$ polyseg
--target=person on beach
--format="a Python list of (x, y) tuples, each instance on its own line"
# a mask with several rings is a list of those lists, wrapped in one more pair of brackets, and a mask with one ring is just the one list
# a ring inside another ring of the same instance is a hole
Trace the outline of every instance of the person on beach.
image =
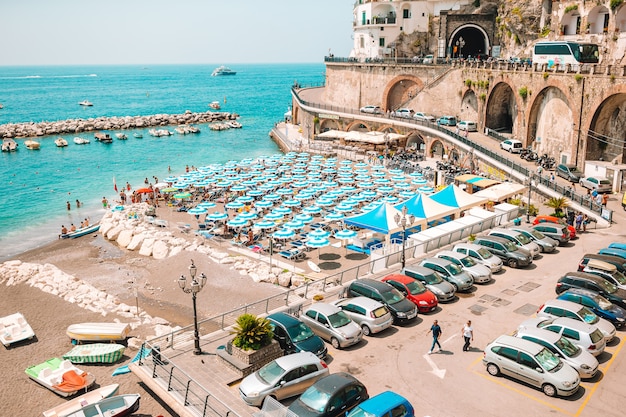
[(103, 207), (105, 210), (108, 206), (108, 200), (103, 195), (102, 202)]
[(62, 224), (61, 230), (61, 234), (59, 235), (59, 239), (63, 236), (67, 234), (68, 232), (67, 228), (63, 225)]
[(470, 349), (470, 342), (473, 341), (473, 329), (471, 325), (471, 321), (469, 319), (466, 324), (463, 328), (462, 331), (462, 335), (464, 339), (465, 342), (463, 346), (463, 351), (469, 351)]
[(71, 210), (71, 205), (69, 201), (66, 202), (67, 209), (68, 211)]
[(72, 232), (76, 231), (76, 226), (72, 223), (70, 228), (70, 232)]
[(438, 324), (438, 320), (434, 320), (433, 324), (427, 333), (432, 331), (433, 340), (432, 345), (429, 351), (428, 350), (428, 354), (431, 354), (434, 350), (435, 346), (439, 346), (439, 351), (440, 353), (442, 349), (440, 344), (438, 340), (442, 333), (442, 329), (441, 328)]
[(89, 222), (88, 218), (85, 218), (84, 221), (84, 227), (88, 227), (89, 226)]
[(126, 181), (126, 187), (128, 192), (132, 191), (131, 190), (131, 186), (128, 181), (127, 183)]

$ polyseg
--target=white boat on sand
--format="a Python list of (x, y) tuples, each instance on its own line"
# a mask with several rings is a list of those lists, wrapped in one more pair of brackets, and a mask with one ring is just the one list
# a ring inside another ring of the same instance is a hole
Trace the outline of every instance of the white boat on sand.
[(73, 413), (88, 405), (96, 403), (117, 393), (120, 384), (111, 384), (94, 390), (54, 407), (43, 412), (43, 417), (65, 417), (72, 413)]
[(88, 405), (75, 412), (68, 415), (65, 417), (124, 417), (129, 416), (139, 409), (140, 403), (140, 394), (124, 394), (103, 399), (96, 403)]
[(104, 323), (82, 323), (70, 325), (67, 330), (66, 333), (70, 339), (80, 342), (85, 341), (121, 341), (127, 338), (131, 330), (130, 325), (125, 323), (106, 322)]
[(85, 138), (79, 137), (75, 137), (74, 139), (73, 137), (73, 142), (76, 144), (80, 145), (85, 144), (89, 144), (90, 142), (90, 140)]
[(7, 347), (12, 344), (25, 340), (33, 338), (35, 333), (22, 314), (18, 312), (8, 316), (0, 318), (0, 340), (6, 348)]
[(95, 383), (95, 377), (90, 373), (85, 372), (74, 365), (69, 361), (58, 358), (52, 358), (40, 364), (32, 366), (26, 369), (26, 373), (30, 378), (52, 391), (61, 396), (66, 397), (73, 395), (82, 390), (86, 390)]

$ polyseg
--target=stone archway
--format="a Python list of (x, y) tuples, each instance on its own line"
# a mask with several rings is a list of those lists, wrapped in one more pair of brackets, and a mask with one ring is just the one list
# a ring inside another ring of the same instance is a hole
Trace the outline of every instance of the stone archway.
[(514, 133), (515, 129), (515, 124), (518, 112), (518, 108), (514, 92), (511, 86), (505, 82), (499, 82), (493, 88), (490, 93), (486, 104), (485, 127), (499, 132), (508, 133)]
[(626, 30), (626, 4), (622, 4), (616, 11), (615, 16), (615, 25), (616, 31), (621, 32), (625, 32)]
[(478, 99), (473, 89), (467, 89), (464, 94), (461, 103), (460, 116), (461, 120), (467, 120), (474, 121), (478, 122)]
[(406, 143), (405, 147), (408, 149), (409, 148), (415, 148), (422, 151), (425, 150), (426, 142), (419, 132), (416, 131), (412, 131), (414, 132), (409, 133), (406, 138)]
[(405, 74), (396, 77), (389, 82), (385, 88), (383, 95), (384, 110), (392, 111), (402, 106), (416, 96), (424, 87), (424, 82), (419, 78), (409, 74)]
[(484, 57), (489, 56), (491, 47), (488, 34), (482, 27), (473, 23), (465, 24), (456, 29), (450, 36), (448, 46), (448, 55), (452, 58)]
[(567, 154), (572, 158), (570, 151), (572, 141), (572, 137), (574, 118), (572, 110), (572, 104), (566, 93), (561, 89), (555, 86), (548, 86), (535, 95), (534, 99), (530, 107), (529, 118), (526, 141), (526, 146), (532, 146), (535, 151), (540, 154), (547, 154), (559, 160), (562, 153)]
[(341, 130), (341, 128), (338, 121), (333, 119), (321, 119), (319, 125), (319, 133), (322, 133), (331, 130)]
[(619, 92), (611, 95), (604, 100), (597, 108), (594, 114), (586, 135), (586, 143), (585, 160), (598, 160), (613, 161), (617, 163), (623, 163), (626, 159), (626, 149), (624, 139), (626, 132), (626, 92)]
[(427, 154), (432, 157), (436, 155), (440, 157), (442, 159), (444, 154), (445, 156), (446, 150), (444, 143), (439, 139), (434, 139), (430, 144)]
[(347, 132), (354, 131), (367, 132), (371, 130), (373, 130), (367, 125), (361, 121), (354, 121), (347, 126), (346, 129)]
[(580, 13), (577, 8), (565, 14), (561, 20), (561, 35), (573, 35), (580, 34), (581, 17)]
[(609, 11), (606, 7), (602, 5), (598, 5), (593, 8), (589, 13), (587, 17), (587, 32), (591, 34), (600, 34), (608, 32), (609, 16)]

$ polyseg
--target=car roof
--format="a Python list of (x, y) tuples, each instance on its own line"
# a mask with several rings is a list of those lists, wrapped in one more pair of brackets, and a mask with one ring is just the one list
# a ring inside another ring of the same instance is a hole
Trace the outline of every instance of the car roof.
[(455, 244), (454, 248), (458, 247), (467, 249), (477, 251), (484, 248), (484, 246), (472, 243), (458, 243), (456, 244)]
[(345, 303), (346, 304), (348, 303), (358, 305), (368, 310), (374, 310), (384, 305), (378, 301), (367, 297), (361, 296), (357, 296), (359, 297), (355, 297), (345, 298), (339, 299), (333, 302), (333, 304), (338, 306)]
[(366, 286), (372, 288), (376, 290), (389, 290), (389, 288), (393, 288), (388, 284), (383, 282), (368, 278), (362, 278), (357, 280), (356, 280), (351, 283), (350, 286), (355, 285), (361, 285)]
[(587, 267), (594, 268), (606, 271), (612, 272), (616, 270), (617, 270), (616, 266), (614, 265), (601, 260), (595, 259), (590, 259), (588, 263), (587, 262)]
[(506, 244), (510, 242), (509, 240), (498, 236), (491, 235), (487, 235), (485, 236), (481, 236), (476, 238), (476, 241), (481, 241), (481, 240), (497, 242), (502, 244)]
[(588, 333), (592, 333), (596, 327), (588, 323), (571, 318), (565, 317), (560, 317), (553, 320), (552, 323), (564, 326), (581, 332)]
[(554, 344), (560, 340), (561, 336), (556, 333), (542, 328), (532, 327), (525, 327), (522, 329), (518, 329), (517, 333), (517, 337), (524, 336), (522, 335), (532, 336), (536, 337), (549, 343)]
[(309, 351), (303, 351), (294, 353), (277, 358), (274, 361), (284, 369), (289, 369), (298, 366), (302, 365), (304, 363), (319, 363), (320, 359), (313, 353)]
[(430, 257), (431, 258), (426, 258), (421, 261), (422, 262), (428, 262), (434, 264), (436, 264), (440, 266), (445, 267), (454, 264), (450, 261), (445, 259), (440, 258)]
[(444, 250), (437, 253), (436, 256), (441, 255), (452, 257), (456, 259), (462, 259), (468, 257), (468, 255), (461, 253), (449, 250)]
[(588, 253), (584, 255), (583, 254), (583, 258), (603, 260), (603, 261), (611, 263), (614, 262), (624, 265), (626, 264), (626, 259), (613, 255), (609, 255), (593, 253)]
[(606, 282), (606, 280), (605, 279), (594, 274), (592, 274), (585, 272), (581, 272), (575, 271), (573, 272), (569, 272), (563, 275), (559, 280), (566, 277), (571, 277), (579, 279), (588, 280), (590, 280), (596, 282)]
[(387, 280), (391, 280), (405, 284), (409, 284), (410, 283), (415, 282), (415, 279), (403, 274), (391, 274), (382, 279), (384, 283), (386, 279)]
[(568, 289), (559, 295), (559, 297), (560, 297), (569, 293), (569, 294), (573, 294), (581, 296), (586, 296), (592, 298), (599, 296), (601, 297), (601, 295), (595, 291), (583, 288), (581, 288), (574, 287)]
[(576, 303), (570, 301), (558, 299), (552, 299), (545, 301), (542, 307), (548, 306), (552, 306), (562, 308), (566, 310), (573, 311), (575, 312), (580, 310), (582, 306)]
[(497, 344), (506, 346), (525, 351), (526, 352), (534, 356), (544, 349), (544, 347), (533, 342), (528, 341), (523, 339), (508, 335), (501, 335), (490, 344)]
[(387, 413), (391, 409), (401, 404), (408, 403), (408, 400), (393, 391), (386, 391), (370, 398), (359, 405), (359, 407), (367, 412), (372, 414), (375, 416), (381, 416)]
[(431, 269), (420, 265), (411, 265), (409, 266), (405, 266), (405, 268), (404, 269), (417, 274), (422, 275), (424, 276), (433, 274), (435, 272)]
[(313, 385), (318, 391), (323, 392), (330, 393), (334, 392), (340, 388), (351, 385), (355, 383), (361, 383), (355, 377), (347, 373), (343, 372), (337, 372), (323, 377), (316, 381)]
[(290, 327), (299, 323), (301, 323), (299, 319), (289, 314), (282, 312), (279, 312), (268, 315), (267, 318), (277, 323), (284, 325), (286, 327)]
[(319, 303), (314, 303), (305, 311), (315, 311), (321, 313), (325, 315), (331, 315), (336, 313), (342, 310), (337, 306), (332, 304), (326, 303), (321, 303), (317, 302)]

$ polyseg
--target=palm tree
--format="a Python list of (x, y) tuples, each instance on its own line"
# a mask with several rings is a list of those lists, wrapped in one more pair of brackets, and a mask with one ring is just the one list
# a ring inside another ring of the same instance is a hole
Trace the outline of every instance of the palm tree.
[(569, 200), (565, 197), (552, 197), (547, 201), (546, 205), (549, 207), (554, 209), (554, 215), (557, 217), (563, 217), (563, 210), (570, 206)]
[(272, 326), (268, 319), (256, 316), (252, 314), (246, 313), (238, 317), (236, 321), (236, 325), (233, 330), (236, 335), (233, 341), (233, 345), (244, 350), (257, 350), (271, 343), (273, 336)]

